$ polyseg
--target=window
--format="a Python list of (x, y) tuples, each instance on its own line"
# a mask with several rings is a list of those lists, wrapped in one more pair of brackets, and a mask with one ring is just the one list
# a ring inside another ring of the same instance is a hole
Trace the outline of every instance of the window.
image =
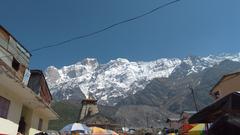
[(39, 121), (38, 126), (38, 130), (42, 130), (43, 123), (43, 119), (40, 118)]
[(214, 96), (216, 100), (217, 99), (221, 96), (220, 95), (219, 91), (215, 91), (217, 92), (214, 92)]
[(14, 58), (13, 57), (12, 66), (16, 71), (18, 71), (20, 67), (20, 63)]
[(6, 120), (7, 117), (9, 108), (10, 102), (9, 100), (5, 98), (0, 96), (0, 117), (5, 118)]

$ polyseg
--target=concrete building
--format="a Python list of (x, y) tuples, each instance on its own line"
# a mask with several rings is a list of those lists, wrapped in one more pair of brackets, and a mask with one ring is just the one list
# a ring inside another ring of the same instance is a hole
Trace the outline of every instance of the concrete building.
[(226, 96), (227, 95), (236, 91), (240, 91), (240, 72), (238, 72), (229, 74), (223, 76), (215, 86), (211, 89), (210, 94), (215, 100), (218, 100)]
[[(31, 55), (7, 30), (0, 26), (0, 134), (16, 135), (18, 131), (26, 135), (33, 135), (41, 131), (44, 131), (48, 129), (48, 121), (53, 119), (57, 119), (58, 115), (51, 109), (50, 104), (52, 99), (44, 77), (42, 73), (38, 69), (38, 76), (42, 79), (34, 79), (33, 77), (36, 72), (32, 71), (32, 75), (28, 68), (29, 60)], [(28, 82), (32, 82), (32, 81), (36, 82), (34, 86)], [(39, 89), (32, 89), (37, 88)]]
[(166, 122), (167, 123), (169, 128), (172, 129), (179, 129), (180, 127), (180, 123), (179, 122), (180, 118), (168, 118)]
[(190, 117), (196, 113), (198, 112), (194, 111), (183, 111), (180, 116), (180, 120), (179, 121), (180, 127), (185, 124), (189, 124), (188, 121)]

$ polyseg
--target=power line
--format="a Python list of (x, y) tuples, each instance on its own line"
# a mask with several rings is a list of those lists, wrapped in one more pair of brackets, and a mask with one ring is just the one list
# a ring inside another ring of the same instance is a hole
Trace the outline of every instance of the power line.
[(74, 37), (57, 43), (50, 45), (43, 46), (35, 49), (33, 49), (29, 52), (34, 52), (49, 48), (63, 45), (69, 42), (80, 39), (89, 37), (100, 33), (117, 26), (125, 23), (129, 23), (128, 22), (136, 20), (153, 13), (154, 12), (155, 12), (160, 9), (168, 6), (175, 3), (181, 1), (179, 0), (175, 0), (170, 2), (169, 2), (159, 6), (149, 11), (135, 17), (121, 21), (113, 24), (106, 27), (93, 32), (87, 34)]
[[(87, 34), (74, 37), (60, 42), (54, 44), (48, 45), (33, 49), (29, 51), (30, 53), (39, 51), (44, 49), (60, 46), (64, 45), (69, 42), (80, 39), (86, 38), (103, 32), (119, 25), (142, 18), (143, 17), (153, 13), (154, 12), (155, 12), (160, 9), (171, 5), (175, 3), (181, 1), (179, 0), (175, 0), (171, 1), (167, 3), (161, 5), (153, 9), (142, 14), (135, 17), (124, 20), (113, 24), (106, 27), (93, 32)], [(13, 54), (9, 55), (1, 56), (0, 59), (2, 58), (14, 56), (16, 54)]]

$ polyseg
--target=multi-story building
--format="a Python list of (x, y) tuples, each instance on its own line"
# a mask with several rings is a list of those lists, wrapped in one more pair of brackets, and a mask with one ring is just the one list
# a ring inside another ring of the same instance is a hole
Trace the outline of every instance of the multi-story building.
[(31, 55), (8, 31), (1, 26), (0, 27), (0, 134), (16, 135), (19, 131), (20, 132), (25, 135), (33, 135), (38, 132), (47, 130), (49, 120), (57, 119), (58, 115), (51, 109), (50, 104), (52, 98), (50, 93), (45, 79), (43, 73), (39, 70), (35, 70), (29, 71), (28, 66)]

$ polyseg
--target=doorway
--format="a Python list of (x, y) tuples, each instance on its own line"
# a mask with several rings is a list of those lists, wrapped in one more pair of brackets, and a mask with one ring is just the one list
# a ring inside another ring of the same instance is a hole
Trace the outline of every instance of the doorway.
[(24, 135), (28, 135), (30, 127), (31, 127), (31, 121), (32, 113), (31, 109), (30, 109), (25, 106), (23, 106), (22, 109), (21, 116), (20, 118), (18, 132), (19, 132)]

